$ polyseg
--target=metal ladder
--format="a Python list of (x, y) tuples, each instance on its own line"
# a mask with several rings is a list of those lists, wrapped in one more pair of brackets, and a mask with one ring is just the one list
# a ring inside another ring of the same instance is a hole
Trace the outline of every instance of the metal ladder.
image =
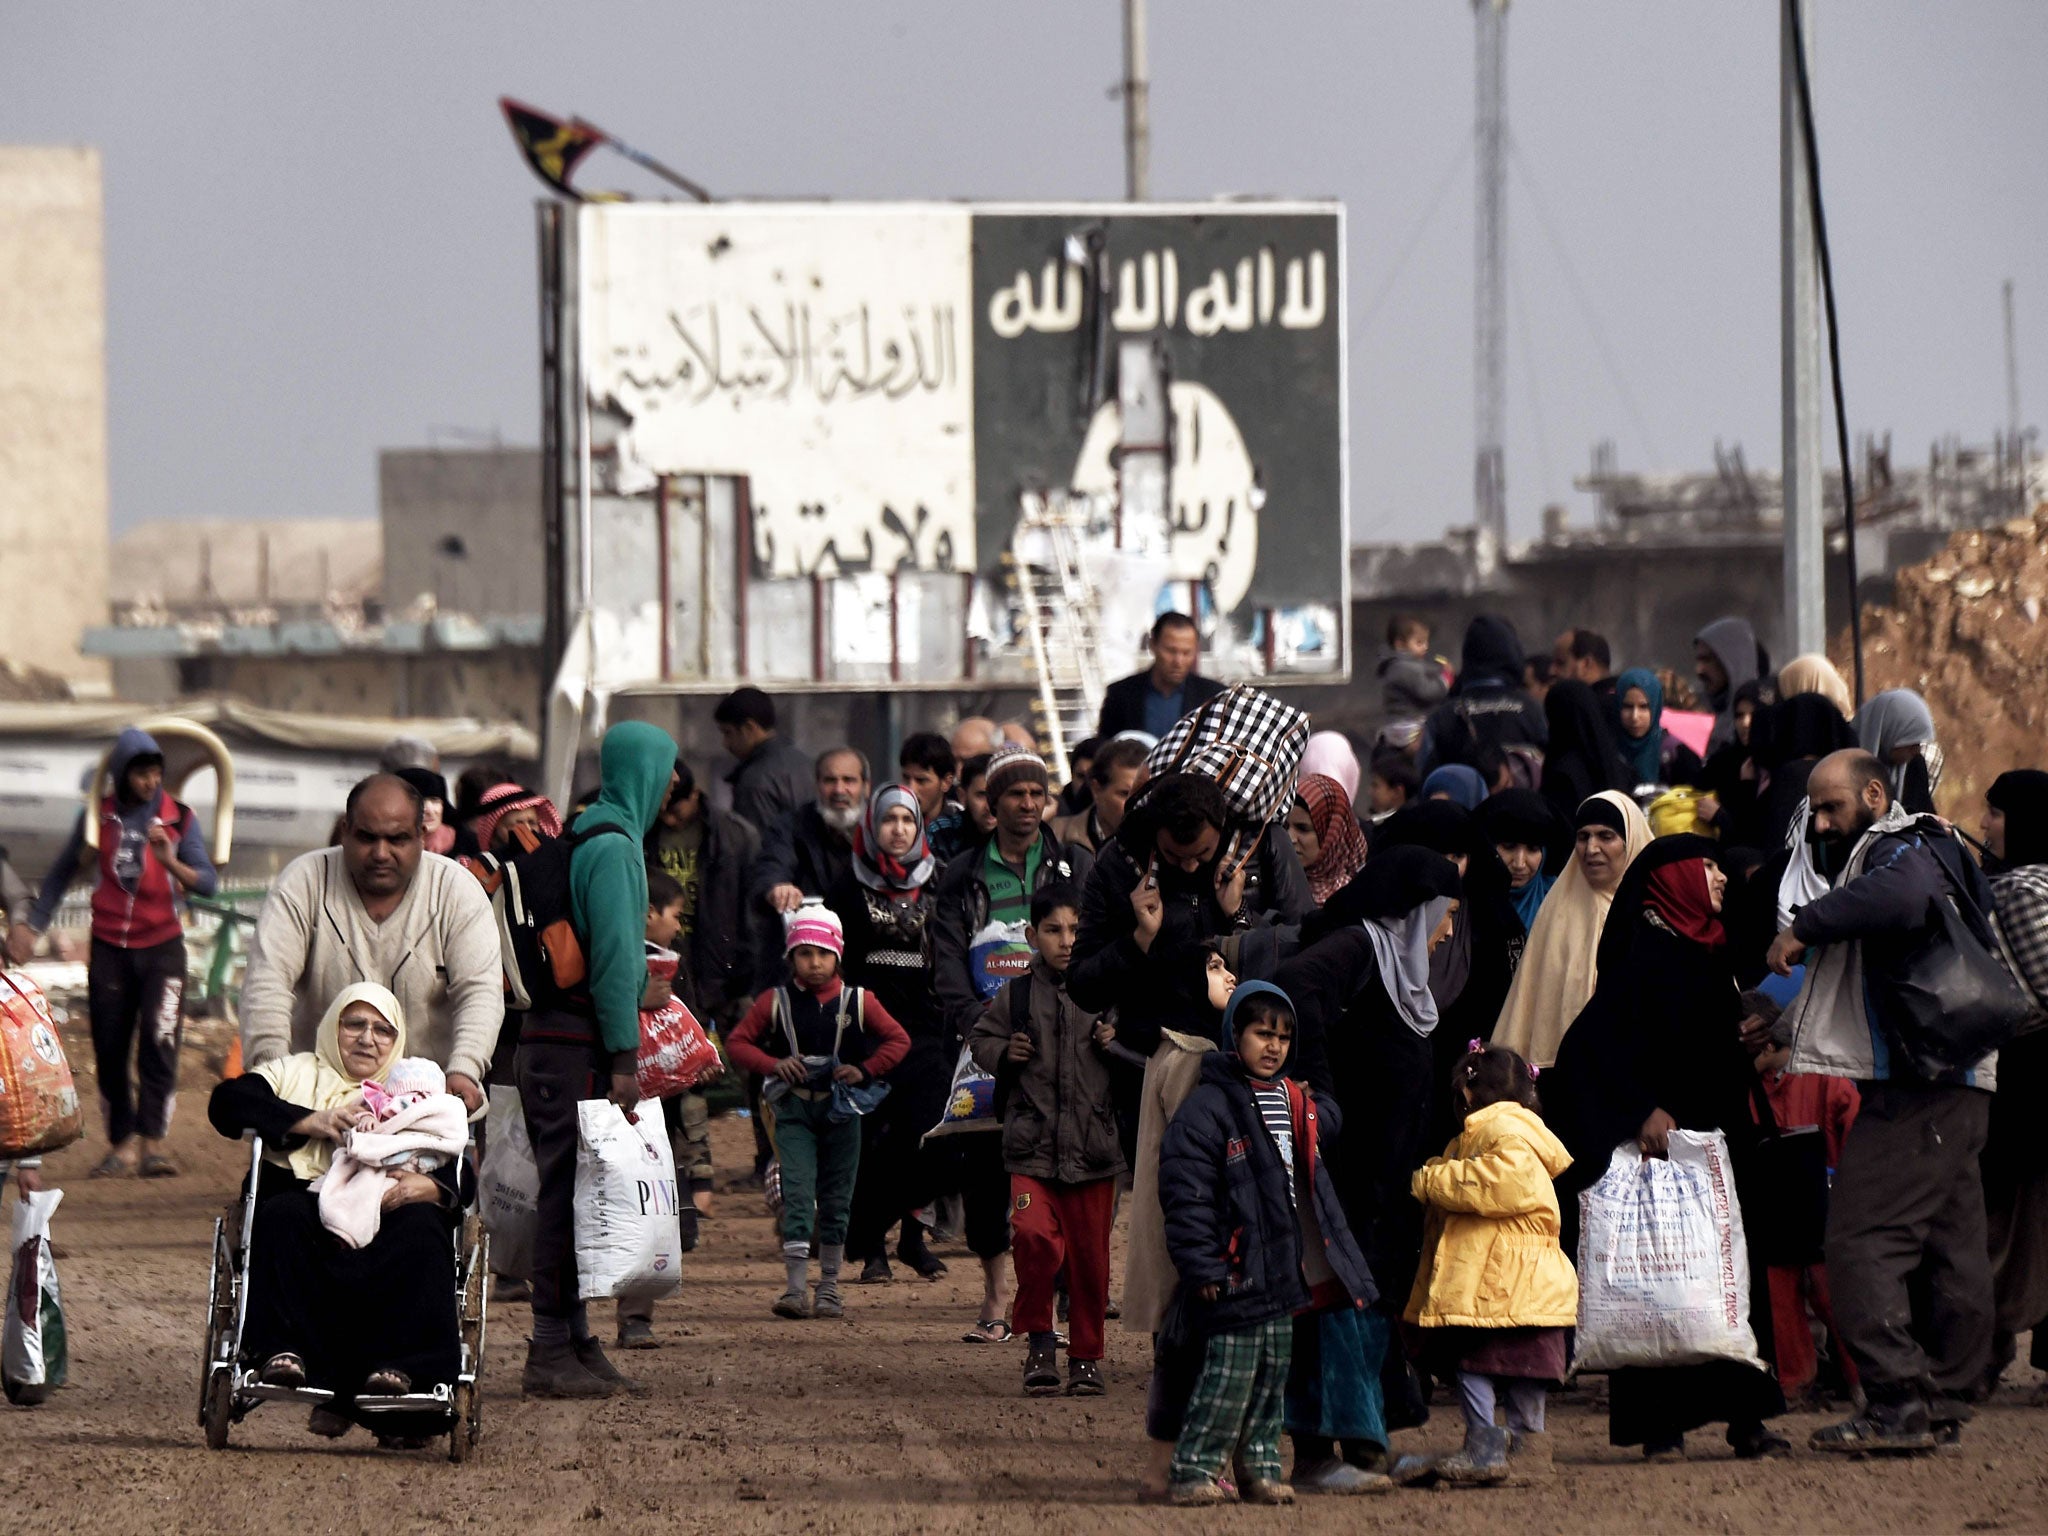
[(1091, 498), (1066, 492), (1043, 493), (1027, 491), (1020, 496), (1020, 517), (1006, 561), (1037, 676), (1039, 694), (1034, 707), (1039, 736), (1060, 785), (1071, 777), (1071, 747), (1095, 732), (1105, 689), (1101, 657), (1097, 592), (1083, 565), (1082, 538), (1097, 510)]

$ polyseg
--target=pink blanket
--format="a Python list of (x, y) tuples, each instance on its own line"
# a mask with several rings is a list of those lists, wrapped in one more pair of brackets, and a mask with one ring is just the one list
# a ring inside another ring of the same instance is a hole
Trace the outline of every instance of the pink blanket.
[(466, 1147), (468, 1130), (465, 1105), (452, 1094), (434, 1094), (399, 1112), (374, 1131), (351, 1131), (337, 1149), (328, 1171), (313, 1183), (323, 1225), (348, 1245), (359, 1250), (374, 1240), (380, 1228), (382, 1197), (392, 1182), (392, 1170), (412, 1156), (426, 1152), (447, 1158), (461, 1155)]

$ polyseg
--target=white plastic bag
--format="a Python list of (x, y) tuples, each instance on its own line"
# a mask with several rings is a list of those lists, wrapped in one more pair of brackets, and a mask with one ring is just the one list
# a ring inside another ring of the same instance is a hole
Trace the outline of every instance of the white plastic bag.
[(12, 1218), (11, 1245), (13, 1261), (5, 1303), (4, 1324), (0, 1324), (0, 1380), (7, 1401), (24, 1407), (42, 1403), (52, 1390), (67, 1383), (68, 1353), (56, 1268), (49, 1241), (49, 1220), (63, 1198), (61, 1190), (20, 1193)]
[(1763, 1368), (1749, 1320), (1750, 1271), (1742, 1221), (1724, 1134), (1674, 1130), (1666, 1159), (1644, 1158), (1632, 1141), (1616, 1147), (1607, 1171), (1594, 1187), (1582, 1193), (1576, 1370), (1595, 1371), (1731, 1360)]
[(574, 1211), (574, 1234), (580, 1298), (624, 1297), (655, 1298), (672, 1293), (680, 1283), (679, 1195), (671, 1147), (658, 1100), (642, 1100), (631, 1118), (610, 1100), (585, 1100), (578, 1105), (579, 1133)]
[(489, 1104), (485, 1135), (485, 1154), (478, 1173), (482, 1218), (491, 1238), (490, 1260), (493, 1273), (520, 1279), (530, 1279), (537, 1228), (538, 1173), (517, 1089), (497, 1084), (489, 1089)]

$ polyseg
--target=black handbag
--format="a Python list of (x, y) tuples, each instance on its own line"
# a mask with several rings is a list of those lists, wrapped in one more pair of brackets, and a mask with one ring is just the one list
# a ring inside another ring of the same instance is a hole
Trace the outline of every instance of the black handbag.
[(1987, 1055), (2010, 1042), (2026, 1023), (2032, 1010), (2027, 998), (1979, 934), (1990, 930), (1982, 918), (1973, 926), (1961, 908), (1970, 899), (1956, 890), (1951, 886), (1932, 900), (1922, 938), (1895, 960), (1881, 960), (1872, 966), (1880, 1015), (1894, 1046), (1915, 1075), (1930, 1082), (1951, 1081), (1980, 1064)]
[(1757, 1137), (1737, 1166), (1745, 1234), (1755, 1255), (1768, 1266), (1805, 1267), (1822, 1261), (1828, 1204), (1828, 1174), (1825, 1139), (1820, 1126), (1779, 1127), (1760, 1078), (1751, 1084), (1758, 1120)]

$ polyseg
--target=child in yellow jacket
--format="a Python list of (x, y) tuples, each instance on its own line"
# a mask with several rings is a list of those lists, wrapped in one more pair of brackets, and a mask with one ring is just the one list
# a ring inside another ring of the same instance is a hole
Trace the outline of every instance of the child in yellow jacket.
[[(1433, 1464), (1436, 1475), (1458, 1483), (1498, 1483), (1508, 1478), (1511, 1447), (1520, 1473), (1540, 1477), (1548, 1471), (1549, 1448), (1544, 1419), (1548, 1388), (1567, 1373), (1567, 1330), (1577, 1322), (1577, 1277), (1560, 1244), (1560, 1211), (1552, 1181), (1572, 1159), (1540, 1118), (1534, 1068), (1511, 1050), (1474, 1041), (1451, 1080), (1466, 1107), (1463, 1132), (1411, 1178), (1411, 1193), (1427, 1207), (1423, 1256), (1405, 1314), (1407, 1322), (1431, 1331), (1431, 1355), (1456, 1372), (1467, 1430), (1462, 1450)], [(1506, 1397), (1507, 1428), (1495, 1426), (1496, 1403)]]

